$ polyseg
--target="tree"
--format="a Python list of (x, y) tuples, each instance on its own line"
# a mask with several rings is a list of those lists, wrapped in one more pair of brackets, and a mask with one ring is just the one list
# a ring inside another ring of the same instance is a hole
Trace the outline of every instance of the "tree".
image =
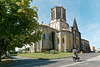
[(21, 47), (25, 45), (26, 44), (30, 44), (31, 42), (35, 42), (41, 39), (41, 31), (39, 29), (39, 23), (37, 22), (38, 18), (37, 13), (38, 9), (35, 6), (32, 8), (31, 9), (29, 3), (33, 1), (31, 0), (0, 0), (0, 59), (1, 57), (2, 56), (4, 52), (9, 51), (9, 50), (14, 48), (17, 47)]

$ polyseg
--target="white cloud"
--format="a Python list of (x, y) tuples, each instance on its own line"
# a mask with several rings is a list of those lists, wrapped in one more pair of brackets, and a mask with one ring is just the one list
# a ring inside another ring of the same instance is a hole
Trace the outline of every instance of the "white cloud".
[(95, 42), (99, 43), (98, 42), (100, 43), (100, 30), (95, 30), (92, 36), (93, 40), (91, 41)]
[(85, 27), (87, 28), (83, 28), (84, 31), (80, 32), (84, 35), (82, 36), (87, 39), (88, 41), (89, 39), (90, 45), (94, 45), (96, 48), (96, 49), (100, 47), (99, 42), (100, 44), (100, 24), (96, 23), (92, 23), (94, 24), (89, 24), (91, 25), (87, 24), (89, 25)]

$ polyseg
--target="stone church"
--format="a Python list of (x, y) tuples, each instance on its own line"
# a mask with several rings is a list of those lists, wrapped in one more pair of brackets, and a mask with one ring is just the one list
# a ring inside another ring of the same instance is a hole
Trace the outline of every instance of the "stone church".
[(51, 8), (51, 20), (49, 24), (44, 24), (43, 22), (40, 24), (40, 28), (42, 32), (41, 39), (41, 40), (35, 43), (32, 43), (31, 47), (30, 48), (31, 52), (41, 52), (47, 50), (56, 50), (60, 52), (63, 51), (63, 52), (72, 51), (72, 49), (78, 49), (80, 51), (82, 50), (81, 39), (81, 34), (79, 30), (78, 29), (77, 23), (75, 17), (73, 21), (73, 26), (69, 26), (68, 22), (67, 24), (66, 15), (66, 9), (65, 9), (61, 6), (56, 6), (53, 8)]

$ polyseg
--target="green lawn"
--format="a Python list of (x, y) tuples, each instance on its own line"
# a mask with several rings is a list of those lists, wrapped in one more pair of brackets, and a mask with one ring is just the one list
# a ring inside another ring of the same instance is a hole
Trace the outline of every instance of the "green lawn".
[(67, 52), (61, 52), (58, 54), (50, 54), (38, 53), (32, 53), (20, 54), (16, 55), (18, 56), (31, 58), (44, 59), (51, 59), (64, 58), (73, 56), (73, 53), (67, 53), (69, 52), (65, 53)]

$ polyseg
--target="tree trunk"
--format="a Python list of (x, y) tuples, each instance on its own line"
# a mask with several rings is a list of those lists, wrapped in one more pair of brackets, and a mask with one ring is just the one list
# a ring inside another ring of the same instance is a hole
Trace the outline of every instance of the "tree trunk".
[(0, 53), (0, 61), (1, 63), (1, 58), (3, 54), (3, 51), (0, 51), (1, 55)]
[(0, 58), (0, 63), (1, 61), (1, 56)]
[(10, 52), (6, 51), (6, 58), (9, 58), (9, 53)]
[(1, 61), (1, 53), (0, 55), (0, 63)]

